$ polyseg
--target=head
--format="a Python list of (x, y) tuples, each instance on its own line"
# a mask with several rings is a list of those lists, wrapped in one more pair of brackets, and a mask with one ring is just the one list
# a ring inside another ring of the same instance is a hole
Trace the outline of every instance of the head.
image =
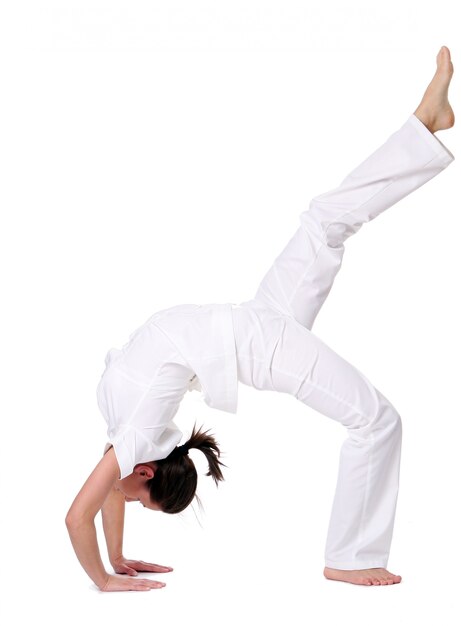
[(220, 467), (225, 465), (219, 460), (220, 452), (218, 445), (213, 436), (209, 435), (207, 431), (196, 430), (195, 425), (188, 441), (181, 446), (177, 447), (164, 459), (136, 465), (132, 473), (118, 483), (117, 488), (124, 494), (127, 501), (139, 501), (147, 508), (173, 514), (183, 511), (192, 501), (196, 495), (198, 478), (195, 466), (188, 454), (188, 449), (195, 448), (201, 451), (207, 459), (209, 470), (206, 475), (212, 477), (216, 484), (224, 478)]

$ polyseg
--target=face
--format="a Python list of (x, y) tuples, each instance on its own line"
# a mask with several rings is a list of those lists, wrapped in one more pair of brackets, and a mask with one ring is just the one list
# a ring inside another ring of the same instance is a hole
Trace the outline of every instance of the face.
[(146, 508), (157, 511), (161, 510), (157, 504), (151, 502), (148, 488), (146, 483), (155, 475), (155, 464), (143, 464), (135, 466), (133, 473), (121, 480), (116, 480), (115, 488), (123, 494), (126, 502), (133, 502), (138, 501)]

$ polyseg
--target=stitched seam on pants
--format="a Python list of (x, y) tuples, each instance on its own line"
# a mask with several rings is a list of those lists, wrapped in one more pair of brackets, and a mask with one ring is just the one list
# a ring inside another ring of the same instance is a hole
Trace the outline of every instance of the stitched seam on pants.
[(309, 271), (316, 261), (321, 251), (327, 244), (321, 241), (320, 245), (315, 255), (313, 260), (303, 273), (293, 290), (291, 296), (287, 300), (288, 304), (291, 306), (294, 298), (301, 284), (304, 280)]
[(366, 481), (364, 494), (364, 498), (360, 520), (359, 524), (359, 528), (356, 545), (355, 554), (357, 554), (357, 550), (359, 546), (363, 539), (364, 533), (363, 531), (365, 523), (365, 515), (369, 497), (370, 476), (371, 472), (371, 465), (372, 461), (375, 442), (375, 438), (373, 433), (370, 433), (370, 451), (368, 459)]
[[(301, 284), (316, 261), (320, 253), (325, 247), (329, 247), (326, 241), (325, 241), (317, 236), (315, 237), (320, 241), (320, 245), (316, 253), (314, 258), (298, 281), (288, 301), (291, 304)], [(337, 220), (361, 208), (363, 205), (372, 200), (381, 193), (382, 193), (395, 182), (394, 178), (390, 183), (363, 202), (352, 209), (343, 213), (336, 218)], [(324, 237), (329, 227), (333, 223), (332, 219), (326, 226), (324, 230)], [(314, 197), (313, 200), (320, 204), (328, 205), (329, 201), (317, 201)]]
[(282, 333), (277, 339), (276, 343), (272, 351), (272, 355), (270, 360), (269, 367), (270, 378), (272, 387), (275, 389), (272, 375), (273, 371), (278, 371), (277, 368), (273, 368), (273, 363), (275, 356), (276, 351), (282, 337)]
[[(296, 377), (292, 377), (303, 382), (306, 382), (313, 387), (320, 390), (327, 395), (344, 404), (355, 411), (359, 415), (362, 417), (367, 417), (364, 413), (355, 406), (350, 403), (346, 400), (338, 396), (329, 390), (323, 387), (317, 383), (315, 383), (309, 379), (303, 379)], [(289, 374), (285, 373), (286, 375), (290, 376)]]
[[(343, 217), (348, 215), (361, 208), (366, 204), (372, 200), (377, 196), (387, 190), (391, 185), (395, 183), (396, 180), (394, 176), (390, 182), (390, 183), (363, 202), (357, 206), (350, 210), (345, 212), (335, 219), (330, 221), (327, 225), (325, 229), (325, 234), (328, 229), (330, 225), (338, 219), (342, 219)], [(422, 170), (426, 169), (433, 161), (439, 157), (438, 153), (430, 159), (425, 165), (421, 167), (421, 171)], [(320, 201), (320, 204), (327, 204), (329, 203)], [(326, 243), (323, 245), (327, 245)]]
[[(299, 280), (291, 295), (288, 299), (290, 306), (300, 285), (317, 259), (319, 254), (323, 247), (328, 247), (328, 244), (321, 239), (321, 244), (314, 258)], [(360, 209), (364, 205), (372, 200), (381, 193), (388, 189), (395, 181), (395, 177), (390, 183), (363, 202), (352, 209), (343, 213), (336, 219), (340, 219), (356, 210)], [(432, 162), (441, 156), (437, 154), (429, 160), (421, 169), (426, 169)], [(335, 220), (331, 220), (327, 225), (325, 229), (325, 234), (332, 222)], [(329, 202), (320, 200), (316, 202), (320, 204), (327, 204)], [(316, 201), (315, 197), (312, 201)]]
[[(288, 377), (296, 380), (300, 382), (306, 382), (315, 388), (320, 390), (327, 395), (344, 404), (355, 411), (359, 415), (362, 417), (366, 417), (366, 414), (365, 414), (355, 406), (350, 403), (346, 400), (338, 396), (329, 390), (314, 382), (309, 379), (299, 377), (278, 368), (272, 366), (271, 370), (282, 374)], [(247, 355), (239, 353), (237, 358), (246, 358), (247, 360), (256, 361), (260, 363), (265, 363), (265, 360), (255, 358), (250, 355)], [(295, 398), (299, 400), (298, 396), (294, 396)]]
[[(360, 518), (358, 534), (356, 543), (355, 554), (357, 553), (357, 549), (363, 539), (364, 534), (365, 518), (369, 497), (371, 467), (373, 456), (373, 452), (375, 444), (375, 438), (373, 433), (370, 433), (370, 451), (368, 456), (366, 481)], [(290, 378), (294, 379), (301, 382), (306, 382), (315, 388), (319, 389), (327, 395), (336, 399), (355, 411), (360, 415), (363, 416), (365, 415), (353, 405), (347, 401), (337, 396), (332, 392), (313, 382), (308, 379), (296, 376), (286, 372), (278, 368), (271, 368), (271, 371), (279, 372)], [(261, 359), (257, 359), (249, 355), (243, 355), (239, 353), (239, 358), (244, 358), (251, 361), (257, 361), (263, 364), (265, 361)]]
[[(254, 299), (256, 299), (267, 307), (276, 312), (280, 315), (288, 317), (292, 320), (296, 321), (292, 314), (287, 310), (282, 308), (279, 301), (274, 299), (263, 287), (262, 284), (258, 287), (258, 291)], [(266, 300), (261, 300), (263, 299), (257, 297), (259, 293), (265, 296)], [(289, 304), (288, 300), (286, 304)]]

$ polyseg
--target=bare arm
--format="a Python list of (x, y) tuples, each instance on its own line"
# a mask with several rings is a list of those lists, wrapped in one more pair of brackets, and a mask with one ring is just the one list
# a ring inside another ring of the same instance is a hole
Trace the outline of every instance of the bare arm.
[(115, 569), (118, 561), (123, 558), (123, 535), (124, 527), (125, 505), (124, 495), (113, 486), (110, 490), (101, 510), (102, 514), (103, 528), (105, 536), (110, 563)]
[(107, 583), (109, 577), (102, 562), (97, 541), (96, 531), (94, 521), (96, 515), (101, 508), (106, 498), (119, 474), (119, 468), (112, 448), (100, 461), (84, 484), (74, 500), (66, 516), (66, 523), (72, 544), (80, 563), (94, 583), (102, 590)]
[[(120, 472), (113, 447), (104, 456), (95, 468), (75, 498), (66, 516), (66, 523), (72, 544), (78, 559), (86, 572), (100, 590), (107, 591), (141, 590), (146, 591), (152, 588), (164, 586), (164, 584), (146, 579), (134, 579), (111, 575), (106, 572), (100, 556), (94, 520), (96, 515), (106, 500)], [(117, 544), (116, 532), (114, 531), (111, 537), (111, 546)]]
[[(101, 510), (102, 514), (103, 526), (110, 562), (115, 572), (119, 574), (126, 574), (130, 576), (137, 576), (138, 572), (166, 573), (171, 572), (173, 568), (139, 560), (133, 560), (125, 558), (123, 554), (123, 539), (125, 508), (125, 495), (113, 486), (104, 502)], [(163, 583), (158, 583), (159, 587)]]

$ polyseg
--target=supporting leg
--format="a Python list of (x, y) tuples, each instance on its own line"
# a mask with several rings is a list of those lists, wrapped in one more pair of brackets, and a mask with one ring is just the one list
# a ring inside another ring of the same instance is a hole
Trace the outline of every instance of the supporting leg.
[[(386, 571), (392, 537), (398, 492), (402, 429), (400, 415), (385, 396), (357, 369), (307, 329), (288, 316), (282, 316), (255, 300), (233, 310), (239, 381), (252, 387), (286, 393), (325, 416), (338, 422), (346, 429), (347, 435), (341, 450), (336, 490), (332, 508), (325, 553), (326, 567), (329, 577), (367, 585), (368, 575), (364, 571), (372, 568), (375, 577), (379, 567), (383, 580), (399, 583), (399, 578)], [(281, 420), (280, 446), (282, 454), (291, 453), (290, 446), (297, 435)]]

